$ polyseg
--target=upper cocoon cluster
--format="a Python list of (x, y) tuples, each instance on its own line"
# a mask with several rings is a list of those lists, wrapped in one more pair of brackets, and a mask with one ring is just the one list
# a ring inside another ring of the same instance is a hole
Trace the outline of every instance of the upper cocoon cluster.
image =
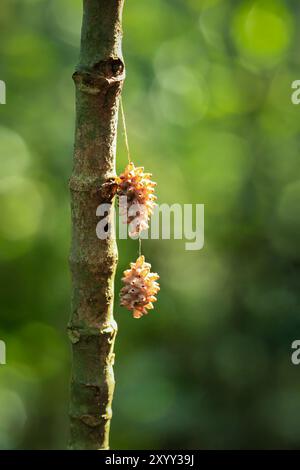
[(156, 183), (150, 180), (152, 173), (144, 173), (144, 167), (135, 167), (133, 163), (129, 163), (122, 174), (116, 179), (118, 196), (126, 196), (126, 206), (122, 205), (122, 200), (120, 200), (120, 209), (121, 213), (125, 218), (127, 224), (132, 224), (129, 232), (131, 236), (137, 235), (142, 231), (148, 229), (148, 222), (151, 215), (156, 204), (155, 201), (158, 198), (153, 194)]
[(153, 303), (157, 300), (155, 296), (160, 289), (159, 285), (156, 281), (160, 278), (157, 273), (150, 273), (151, 265), (145, 262), (144, 256), (140, 256), (135, 263), (130, 263), (130, 269), (124, 271), (124, 276), (122, 279), (124, 286), (121, 290), (120, 296), (121, 298), (121, 305), (133, 312), (133, 318), (139, 318), (148, 313), (147, 309), (153, 309)]

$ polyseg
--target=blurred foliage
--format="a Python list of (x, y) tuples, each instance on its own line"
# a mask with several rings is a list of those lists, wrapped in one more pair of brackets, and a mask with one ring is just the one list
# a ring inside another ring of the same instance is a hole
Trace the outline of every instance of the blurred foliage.
[[(159, 202), (205, 203), (205, 248), (198, 252), (184, 251), (184, 241), (145, 241), (143, 252), (161, 276), (161, 290), (156, 308), (148, 317), (136, 322), (116, 303), (115, 314), (119, 327), (116, 349), (116, 387), (111, 435), (112, 448), (130, 449), (201, 448), (300, 448), (300, 372), (290, 361), (290, 344), (300, 336), (299, 293), (300, 254), (299, 249), (300, 230), (299, 219), (300, 193), (299, 155), (300, 108), (291, 104), (291, 82), (300, 78), (299, 32), (300, 6), (296, 0), (235, 1), (231, 0), (131, 0), (124, 3), (124, 52), (127, 68), (124, 98), (131, 149), (134, 161), (152, 171), (158, 185)], [(0, 207), (1, 313), (0, 336), (7, 343), (7, 365), (0, 367), (0, 448), (65, 448), (68, 430), (67, 411), (71, 353), (65, 331), (70, 309), (70, 281), (67, 258), (70, 241), (70, 221), (68, 179), (71, 171), (74, 124), (74, 92), (71, 76), (78, 57), (81, 16), (81, 0), (2, 0), (0, 18), (0, 78), (7, 83), (7, 104), (0, 107)], [(137, 254), (137, 243), (121, 241), (116, 288), (118, 294), (121, 272)], [(117, 169), (122, 171), (127, 159), (120, 132)]]

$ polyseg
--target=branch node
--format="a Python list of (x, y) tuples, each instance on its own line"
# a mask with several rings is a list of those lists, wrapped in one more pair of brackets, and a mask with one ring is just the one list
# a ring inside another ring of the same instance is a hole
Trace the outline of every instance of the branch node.
[(75, 84), (79, 90), (88, 94), (95, 95), (99, 94), (100, 92), (114, 84), (122, 83), (125, 78), (125, 67), (121, 58), (117, 58), (109, 57), (108, 59), (97, 61), (91, 68), (87, 69), (78, 67), (76, 71), (74, 72), (73, 77)]

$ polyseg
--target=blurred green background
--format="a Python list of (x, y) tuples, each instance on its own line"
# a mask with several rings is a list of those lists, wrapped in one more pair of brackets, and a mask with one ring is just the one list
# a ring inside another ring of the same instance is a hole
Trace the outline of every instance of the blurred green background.
[[(115, 316), (119, 326), (116, 348), (114, 413), (111, 430), (111, 447), (122, 449), (300, 448), (300, 370), (290, 360), (292, 340), (300, 338), (299, 250), (300, 232), (299, 212), (300, 200), (300, 108), (291, 104), (291, 83), (300, 77), (300, 1), (166, 0), (126, 0), (124, 14), (124, 53), (127, 69), (124, 99), (131, 150), (135, 162), (154, 172), (160, 203), (205, 203), (205, 249), (185, 252), (183, 240), (144, 241), (143, 252), (161, 276), (161, 291), (154, 311), (138, 322), (117, 304), (121, 273), (137, 256), (137, 241), (119, 242), (120, 259), (117, 276)], [(1, 309), (0, 338), (7, 344), (7, 365), (0, 366), (0, 449), (65, 449), (68, 435), (68, 398), (70, 367), (70, 351), (66, 331), (70, 308), (70, 279), (68, 268), (70, 225), (68, 179), (71, 172), (74, 125), (74, 88), (71, 78), (78, 57), (81, 19), (81, 0), (1, 0), (0, 25), (0, 78), (7, 84), (7, 105), (0, 105), (0, 211)], [(116, 170), (121, 171), (126, 163), (125, 145), (120, 131)]]

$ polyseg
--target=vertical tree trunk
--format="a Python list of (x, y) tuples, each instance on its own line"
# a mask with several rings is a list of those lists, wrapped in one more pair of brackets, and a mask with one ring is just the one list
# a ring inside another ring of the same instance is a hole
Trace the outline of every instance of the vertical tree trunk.
[(72, 244), (70, 258), (73, 285), (72, 306), (72, 314), (68, 329), (72, 344), (73, 356), (70, 415), (71, 423), (71, 449), (108, 449), (110, 420), (112, 414), (111, 407), (114, 389), (113, 361), (114, 357), (113, 349), (117, 326), (113, 318), (114, 278), (117, 261), (117, 250), (115, 240), (99, 240), (96, 235), (96, 226), (99, 221), (95, 215), (98, 204), (111, 202), (113, 196), (110, 191), (102, 189), (102, 185), (115, 176), (115, 164), (118, 106), (118, 97), (121, 91), (125, 73), (121, 49), (122, 33), (122, 12), (124, 0), (83, 0), (83, 17), (80, 61), (73, 76), (76, 88), (76, 128), (73, 172), (70, 181), (72, 220)]

